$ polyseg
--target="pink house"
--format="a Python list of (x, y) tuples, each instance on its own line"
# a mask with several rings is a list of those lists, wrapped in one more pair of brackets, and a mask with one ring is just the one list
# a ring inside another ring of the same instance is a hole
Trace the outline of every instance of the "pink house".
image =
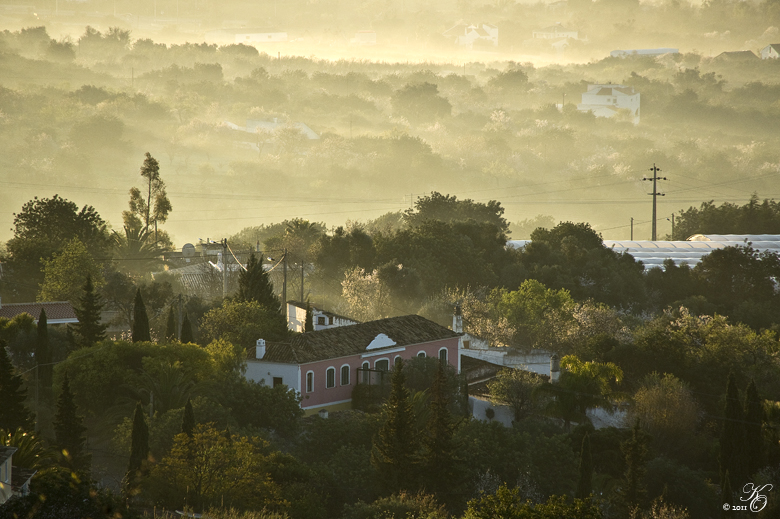
[(390, 371), (397, 359), (410, 359), (417, 356), (436, 357), (460, 371), (459, 341), (460, 334), (417, 315), (408, 315), (299, 334), (290, 343), (268, 343), (258, 339), (255, 358), (247, 361), (246, 377), (251, 380), (273, 386), (284, 384), (301, 394), (301, 407), (309, 414), (325, 409), (330, 411), (350, 408), (353, 390), (356, 384), (367, 381), (368, 373), (362, 370)]

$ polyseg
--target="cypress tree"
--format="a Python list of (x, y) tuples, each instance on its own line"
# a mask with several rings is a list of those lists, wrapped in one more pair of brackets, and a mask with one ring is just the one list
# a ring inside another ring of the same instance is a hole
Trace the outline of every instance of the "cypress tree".
[(44, 394), (48, 394), (51, 390), (52, 386), (53, 371), (52, 358), (48, 333), (47, 316), (45, 311), (42, 307), (39, 317), (37, 327), (37, 334), (35, 352), (35, 357), (37, 365), (39, 383)]
[(86, 438), (84, 434), (86, 429), (83, 425), (83, 420), (77, 413), (77, 408), (69, 384), (67, 372), (64, 377), (59, 397), (57, 403), (57, 407), (53, 425), (57, 444), (59, 448), (66, 452), (66, 462), (72, 470), (89, 472), (91, 457), (86, 450)]
[(191, 323), (186, 312), (185, 313), (182, 321), (181, 340), (182, 343), (195, 343)]
[(579, 499), (586, 499), (591, 495), (592, 491), (593, 463), (589, 435), (586, 431), (582, 444), (579, 465), (579, 478), (575, 497)]
[(25, 405), (27, 391), (23, 386), (22, 377), (14, 372), (14, 368), (8, 355), (5, 341), (0, 338), (0, 398), (2, 398), (2, 405), (0, 405), (0, 430), (15, 431), (20, 428), (26, 431), (32, 431), (34, 422), (32, 415)]
[(166, 325), (166, 333), (165, 338), (170, 342), (177, 340), (176, 318), (173, 305), (171, 305), (169, 309)]
[(720, 464), (721, 478), (727, 470), (737, 489), (741, 488), (745, 478), (745, 442), (744, 413), (740, 403), (734, 374), (730, 373), (728, 377), (723, 428), (720, 440)]
[(306, 306), (306, 312), (305, 319), (304, 332), (309, 332), (314, 330), (313, 325), (313, 317), (311, 305), (307, 299)]
[(256, 301), (262, 306), (273, 312), (281, 313), (281, 306), (279, 300), (274, 293), (273, 285), (268, 274), (264, 269), (261, 261), (259, 261), (254, 252), (251, 252), (247, 264), (247, 268), (239, 273), (239, 285), (237, 299), (244, 302)]
[(624, 503), (630, 511), (640, 506), (645, 494), (645, 490), (643, 481), (646, 469), (647, 449), (647, 438), (641, 430), (639, 418), (637, 419), (632, 429), (632, 437), (621, 444), (621, 449), (624, 455), (627, 468), (625, 474), (625, 484), (622, 493), (622, 498)]
[(753, 380), (752, 379), (746, 391), (745, 412), (745, 442), (746, 454), (745, 459), (746, 473), (749, 477), (754, 474), (764, 465), (763, 454), (763, 444), (762, 427), (764, 419), (763, 402), (759, 395)]
[(132, 331), (132, 342), (151, 341), (149, 322), (144, 302), (143, 301), (140, 289), (138, 287), (134, 302), (133, 322)]
[(85, 283), (83, 288), (84, 292), (83, 296), (80, 298), (78, 307), (73, 308), (78, 319), (78, 323), (72, 325), (73, 335), (73, 341), (76, 347), (91, 347), (97, 342), (104, 340), (106, 336), (107, 325), (101, 324), (101, 312), (104, 305), (99, 294), (95, 291), (91, 275), (87, 274)]
[(733, 512), (726, 510), (725, 504), (729, 504), (729, 508), (733, 503), (733, 494), (730, 481), (730, 475), (728, 470), (726, 470), (723, 476), (722, 492), (721, 494), (722, 508), (721, 517), (725, 519), (733, 517)]
[(181, 432), (186, 434), (192, 439), (194, 431), (196, 425), (195, 420), (194, 414), (190, 398), (188, 399), (184, 409), (184, 411), (181, 428)]
[(454, 425), (449, 408), (450, 404), (446, 386), (446, 377), (443, 363), (438, 363), (437, 370), (431, 390), (430, 416), (427, 426), (427, 434), (424, 439), (425, 488), (431, 491), (441, 502), (448, 503), (453, 493), (457, 493), (458, 483), (457, 465), (459, 461), (454, 440)]
[(145, 418), (145, 414), (142, 405), (138, 402), (134, 412), (132, 433), (131, 440), (131, 452), (127, 472), (127, 490), (130, 495), (134, 495), (142, 477), (149, 450), (149, 433)]
[(402, 372), (403, 361), (396, 363), (392, 373), (390, 397), (384, 407), (385, 421), (374, 440), (371, 455), (372, 464), (378, 472), (379, 478), (389, 492), (394, 493), (404, 490), (409, 491), (415, 490), (415, 477), (417, 472), (418, 460), (419, 442), (415, 429), (415, 419), (412, 408), (409, 390), (405, 387), (405, 378)]

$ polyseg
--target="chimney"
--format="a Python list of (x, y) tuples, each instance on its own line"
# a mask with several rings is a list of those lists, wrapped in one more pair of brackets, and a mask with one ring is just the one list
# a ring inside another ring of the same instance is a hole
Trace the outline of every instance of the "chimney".
[(266, 352), (266, 341), (263, 339), (258, 339), (256, 342), (256, 359), (261, 360), (264, 356)]
[(461, 333), (463, 332), (461, 307), (459, 303), (456, 304), (454, 313), (453, 317), (453, 321), (452, 330), (457, 333)]
[(560, 360), (557, 354), (555, 352), (550, 359), (550, 383), (557, 383), (559, 379), (560, 375)]

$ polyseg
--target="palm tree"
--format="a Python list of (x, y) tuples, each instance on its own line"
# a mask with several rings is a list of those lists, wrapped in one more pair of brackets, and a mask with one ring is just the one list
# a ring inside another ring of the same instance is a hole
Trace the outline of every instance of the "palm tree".
[(162, 253), (168, 249), (165, 243), (155, 239), (154, 231), (144, 227), (125, 225), (123, 234), (113, 231), (112, 238), (115, 258), (120, 260), (119, 269), (126, 272), (141, 273), (151, 272), (162, 267), (163, 262)]

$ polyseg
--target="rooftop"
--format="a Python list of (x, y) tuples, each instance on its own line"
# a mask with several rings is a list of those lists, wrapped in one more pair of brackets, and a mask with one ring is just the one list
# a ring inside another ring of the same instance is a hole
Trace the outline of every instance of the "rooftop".
[(74, 309), (70, 302), (63, 301), (61, 302), (47, 302), (25, 303), (0, 304), (0, 318), (4, 318), (11, 319), (16, 316), (25, 313), (29, 314), (37, 321), (41, 313), (41, 309), (45, 309), (47, 317), (48, 324), (56, 324), (77, 323), (78, 321)]

